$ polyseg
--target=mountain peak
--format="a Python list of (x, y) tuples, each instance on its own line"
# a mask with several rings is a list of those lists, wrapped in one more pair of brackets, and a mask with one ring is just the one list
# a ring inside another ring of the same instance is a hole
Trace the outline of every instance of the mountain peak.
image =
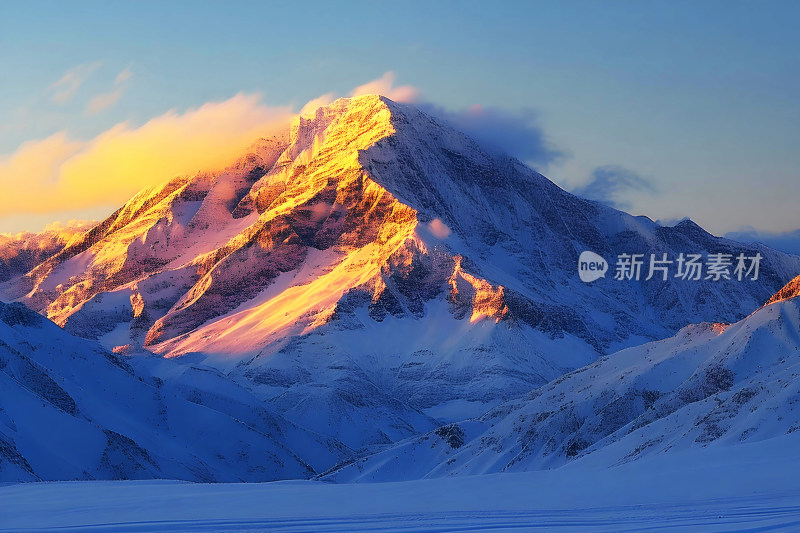
[(366, 94), (364, 95), (349, 97), (341, 97), (327, 104), (321, 105), (316, 108), (304, 113), (301, 113), (292, 120), (296, 122), (300, 119), (311, 120), (322, 115), (331, 115), (340, 114), (350, 109), (357, 107), (377, 107), (384, 106), (387, 101), (393, 102), (387, 98), (378, 94)]
[(498, 327), (533, 328), (555, 338), (568, 332), (601, 353), (630, 336), (664, 337), (691, 321), (732, 321), (750, 312), (800, 267), (777, 255), (763, 262), (776, 272), (764, 272), (762, 283), (730, 285), (723, 291), (704, 286), (705, 298), (693, 299), (691, 287), (672, 283), (655, 291), (655, 284), (612, 284), (607, 278), (590, 286), (576, 282), (575, 263), (582, 249), (602, 254), (708, 250), (724, 244), (691, 222), (655, 228), (630, 215), (571, 195), (513, 158), (488, 153), (472, 139), (413, 106), (372, 94), (338, 100), (296, 117), (284, 137), (257, 140), (240, 159), (224, 170), (181, 177), (139, 193), (116, 213), (23, 277), (11, 281), (2, 290), (79, 335), (98, 338), (109, 347), (129, 344), (172, 356), (197, 351), (240, 355), (276, 347), (334, 321), (354, 327), (365, 327), (355, 310), (365, 307), (369, 319), (424, 317), (431, 302), (444, 303), (453, 318), (476, 317), (476, 328), (489, 316)]

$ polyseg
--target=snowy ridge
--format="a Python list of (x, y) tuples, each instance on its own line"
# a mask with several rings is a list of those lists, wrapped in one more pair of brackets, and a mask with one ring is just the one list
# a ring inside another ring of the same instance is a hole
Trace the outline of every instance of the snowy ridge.
[(555, 468), (583, 458), (606, 467), (685, 449), (727, 446), (785, 436), (800, 429), (800, 297), (764, 306), (738, 323), (728, 325), (707, 323), (685, 327), (675, 337), (620, 351), (562, 377), (518, 399), (503, 404), (476, 419), (451, 424), (340, 469), (328, 477), (340, 481), (379, 481)]
[[(0, 304), (0, 481), (173, 478), (200, 481), (258, 481), (304, 477), (328, 467), (349, 453), (346, 447), (293, 426), (225, 379), (218, 379), (199, 368), (185, 367), (183, 371), (196, 373), (191, 390), (176, 382), (166, 383), (149, 375), (145, 360), (136, 361), (138, 369), (91, 341), (72, 337), (47, 320), (19, 304)], [(288, 446), (296, 446), (297, 454)]]
[(61, 251), (64, 247), (69, 245), (72, 239), (84, 233), (91, 223), (74, 222), (66, 226), (54, 225), (37, 234), (26, 232), (15, 234), (0, 234), (0, 283), (12, 278), (23, 275), (42, 262)]

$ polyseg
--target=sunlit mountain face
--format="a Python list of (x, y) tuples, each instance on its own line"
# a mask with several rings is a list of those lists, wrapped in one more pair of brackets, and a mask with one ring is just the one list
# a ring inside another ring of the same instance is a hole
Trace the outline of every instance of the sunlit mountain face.
[[(66, 229), (0, 240), (0, 299), (18, 302), (56, 322), (74, 345), (125, 362), (130, 375), (189, 402), (224, 414), (218, 423), (236, 433), (243, 469), (228, 477), (213, 460), (213, 443), (176, 462), (140, 460), (139, 477), (169, 474), (195, 480), (198, 462), (212, 461), (211, 478), (256, 480), (315, 476), (348, 461), (494, 409), (489, 425), (515, 410), (537, 410), (536, 404), (505, 404), (565, 375), (628, 347), (671, 337), (688, 325), (703, 322), (726, 324), (746, 318), (800, 272), (800, 257), (712, 236), (689, 220), (670, 228), (567, 193), (514, 158), (487, 151), (469, 137), (416, 108), (374, 95), (339, 100), (296, 118), (282, 135), (258, 139), (227, 168), (182, 176), (139, 193), (107, 219), (89, 228)], [(611, 274), (585, 284), (578, 276), (578, 257), (586, 250), (610, 261), (625, 254), (674, 258), (685, 253), (761, 256), (758, 279), (615, 279)], [(163, 442), (152, 433), (112, 426), (98, 413), (97, 425), (129, 438), (154, 458)], [(246, 452), (263, 441), (274, 453), (273, 459), (251, 464)], [(555, 463), (568, 458), (569, 434), (551, 449)], [(56, 479), (58, 470), (30, 469), (40, 479)], [(609, 435), (575, 433), (593, 446)], [(588, 384), (572, 377), (572, 395)], [(117, 398), (120, 412), (137, 403)], [(547, 408), (560, 409), (559, 399), (548, 396)], [(98, 462), (97, 476), (114, 476)], [(797, 292), (786, 288), (779, 299), (791, 299)], [(181, 401), (164, 409), (190, 409)], [(486, 449), (473, 442), (470, 449), (482, 454)], [(593, 392), (605, 398), (612, 392), (599, 388)], [(529, 464), (544, 464), (538, 455)]]
[[(584, 248), (604, 253), (628, 247), (633, 251), (677, 251), (679, 246), (732, 249), (735, 245), (714, 238), (688, 222), (671, 229), (573, 197), (513, 159), (491, 156), (468, 138), (419, 111), (376, 96), (340, 100), (296, 119), (283, 137), (257, 140), (234, 164), (221, 171), (179, 177), (159, 187), (142, 191), (110, 217), (83, 235), (55, 238), (41, 254), (42, 261), (25, 276), (6, 284), (4, 290), (73, 332), (120, 345), (129, 344), (169, 355), (199, 351), (232, 355), (253, 353), (329, 322), (343, 311), (343, 300), (365, 295), (373, 319), (402, 314), (422, 319), (426, 302), (442, 298), (450, 303), (453, 317), (525, 323), (552, 334), (572, 333), (601, 352), (633, 335), (662, 336), (682, 326), (687, 319), (735, 320), (780, 288), (795, 261), (773, 252), (759, 283), (732, 285), (716, 292), (710, 284), (622, 286), (601, 281), (593, 287), (571, 286), (576, 254)], [(592, 317), (571, 305), (573, 299), (598, 308)], [(612, 329), (600, 323), (598, 312), (618, 322)]]

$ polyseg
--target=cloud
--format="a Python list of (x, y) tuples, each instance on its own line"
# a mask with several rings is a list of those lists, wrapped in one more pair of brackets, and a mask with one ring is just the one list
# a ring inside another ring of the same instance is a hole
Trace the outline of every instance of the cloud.
[(13, 154), (0, 158), (0, 216), (43, 213), (121, 205), (142, 188), (161, 183), (176, 176), (222, 167), (230, 162), (258, 137), (283, 134), (293, 113), (289, 107), (269, 107), (262, 103), (259, 95), (239, 94), (225, 101), (207, 103), (200, 107), (181, 113), (170, 111), (138, 127), (123, 122), (88, 141), (71, 139), (62, 131), (42, 140), (26, 142)]
[[(20, 193), (26, 189), (26, 185), (32, 183), (44, 187), (48, 187), (56, 184), (58, 180), (57, 174), (54, 170), (61, 164), (77, 153), (84, 147), (84, 143), (68, 139), (66, 132), (60, 132), (40, 141), (29, 141), (22, 144), (13, 155), (0, 158), (0, 191), (4, 192), (0, 200), (0, 206), (12, 200), (16, 203)], [(0, 209), (0, 213), (4, 213), (8, 209)]]
[[(181, 113), (170, 111), (137, 127), (124, 121), (90, 140), (72, 139), (63, 130), (44, 139), (24, 142), (14, 153), (0, 157), (0, 217), (5, 225), (26, 226), (34, 219), (37, 224), (48, 214), (65, 212), (78, 216), (87, 210), (97, 213), (106, 208), (117, 207), (143, 188), (162, 183), (176, 176), (222, 167), (230, 162), (258, 137), (284, 134), (295, 114), (289, 106), (273, 107), (264, 104), (258, 95), (239, 94), (225, 101), (207, 103), (198, 108)], [(127, 67), (116, 76), (114, 89), (91, 97), (86, 107), (86, 113), (97, 113), (114, 105), (121, 97), (133, 73)], [(89, 74), (101, 66), (100, 62), (75, 67), (52, 86), (54, 90), (71, 92), (63, 100), (71, 98)], [(417, 91), (409, 86), (393, 88), (393, 74), (389, 72), (381, 78), (360, 87), (387, 87), (389, 95), (403, 100)], [(334, 100), (335, 94), (329, 93), (308, 101), (302, 112), (309, 112)]]
[(90, 229), (100, 221), (94, 220), (74, 219), (70, 219), (66, 221), (56, 221), (45, 224), (44, 231), (57, 231), (75, 229)]
[(110, 91), (98, 94), (91, 98), (87, 104), (85, 110), (86, 114), (96, 114), (113, 106), (121, 99), (127, 87), (127, 82), (134, 75), (129, 68), (125, 68), (117, 75), (114, 82), (115, 88)]
[(86, 112), (89, 114), (95, 114), (109, 108), (118, 102), (125, 92), (125, 87), (119, 87), (111, 91), (98, 94), (90, 99), (86, 106)]
[(784, 232), (774, 232), (760, 231), (752, 227), (742, 227), (738, 231), (726, 233), (723, 237), (736, 241), (750, 243), (759, 242), (777, 250), (791, 254), (800, 255), (800, 229)]
[(430, 222), (428, 226), (430, 231), (435, 237), (441, 240), (446, 239), (450, 235), (451, 231), (449, 227), (439, 219), (435, 218)]
[[(4, 225), (27, 226), (32, 219), (38, 222), (50, 215), (74, 218), (91, 211), (92, 217), (101, 216), (103, 210), (118, 207), (143, 188), (162, 183), (176, 176), (222, 167), (230, 162), (258, 137), (285, 133), (295, 114), (290, 106), (274, 107), (266, 105), (259, 95), (238, 94), (228, 100), (208, 103), (184, 112), (170, 111), (141, 125), (122, 122), (91, 139), (75, 139), (62, 131), (43, 139), (24, 143), (14, 153), (0, 157), (0, 217)], [(490, 108), (475, 107), (459, 111), (448, 111), (431, 104), (418, 104), (481, 142), (498, 146), (526, 161), (545, 165), (561, 155), (549, 145), (532, 112), (513, 114)], [(381, 77), (355, 88), (350, 95), (376, 92), (398, 101), (417, 100), (420, 91), (410, 86), (395, 87), (394, 73), (388, 72)], [(128, 67), (117, 75), (113, 89), (95, 96), (86, 105), (86, 113), (98, 113), (118, 102), (133, 74)], [(333, 101), (337, 95), (327, 93), (311, 100), (301, 108), (304, 114)], [(80, 76), (57, 82), (64, 90)], [(444, 233), (445, 228), (431, 228)], [(88, 68), (79, 69), (84, 75)]]
[[(358, 96), (366, 94), (380, 94), (400, 103), (413, 103), (426, 112), (449, 123), (456, 129), (465, 133), (477, 141), (485, 148), (496, 153), (500, 152), (509, 154), (535, 166), (545, 167), (563, 157), (563, 153), (553, 146), (537, 122), (536, 113), (530, 109), (512, 113), (500, 109), (476, 105), (462, 110), (450, 110), (433, 103), (421, 101), (421, 94), (418, 89), (410, 85), (395, 87), (395, 73), (388, 70), (383, 76), (359, 86), (351, 91), (350, 96)], [(307, 111), (313, 111), (309, 102)]]
[(530, 109), (512, 113), (499, 109), (477, 105), (461, 110), (449, 110), (432, 103), (423, 103), (418, 106), (429, 114), (443, 119), (454, 127), (470, 136), (490, 151), (507, 153), (534, 166), (544, 167), (562, 158), (564, 154), (553, 146), (537, 122), (536, 113)]
[(336, 98), (335, 93), (327, 93), (319, 97), (313, 99), (306, 103), (302, 108), (300, 112), (301, 115), (307, 114), (316, 111), (320, 107), (327, 105), (333, 102)]
[(125, 68), (116, 76), (114, 84), (119, 85), (129, 80), (133, 75), (133, 74), (130, 68)]
[(95, 221), (105, 219), (120, 206), (104, 206), (86, 209), (55, 211), (36, 214), (14, 214), (0, 217), (0, 234), (15, 235), (21, 233), (39, 233), (48, 229), (49, 224), (72, 225), (72, 221), (79, 220), (86, 221), (90, 225)]
[(64, 104), (73, 98), (79, 89), (90, 75), (103, 65), (101, 61), (86, 63), (78, 65), (70, 69), (57, 81), (48, 88), (52, 93), (52, 102), (59, 104)]
[[(419, 90), (409, 85), (394, 87), (395, 79), (395, 74), (391, 71), (387, 71), (383, 76), (359, 86), (350, 91), (348, 97), (355, 97), (370, 94), (378, 94), (389, 98), (395, 101), (405, 103), (416, 102), (419, 95)], [(314, 112), (320, 107), (327, 105), (331, 103), (339, 97), (336, 93), (329, 92), (307, 102), (298, 113), (302, 115)]]
[(353, 97), (369, 94), (379, 94), (397, 102), (406, 103), (412, 103), (417, 101), (419, 97), (419, 91), (415, 87), (408, 85), (394, 87), (395, 75), (392, 71), (388, 71), (382, 77), (357, 87), (349, 95)]
[(688, 221), (693, 222), (690, 217), (686, 216), (682, 216), (684, 217), (680, 217), (660, 218), (655, 220), (655, 223), (661, 226), (669, 227), (673, 227), (680, 223), (684, 221)]
[(592, 173), (590, 181), (586, 184), (573, 190), (572, 193), (587, 199), (599, 201), (617, 209), (628, 210), (631, 205), (628, 197), (633, 193), (642, 193), (651, 195), (656, 192), (655, 187), (647, 180), (630, 170), (617, 165), (604, 165), (596, 168)]

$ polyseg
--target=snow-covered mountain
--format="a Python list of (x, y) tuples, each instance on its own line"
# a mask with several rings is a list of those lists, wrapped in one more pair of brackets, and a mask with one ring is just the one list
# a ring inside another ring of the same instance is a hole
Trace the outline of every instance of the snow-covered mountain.
[(549, 469), (580, 459), (605, 466), (613, 466), (672, 451), (713, 446), (727, 446), (779, 437), (800, 430), (800, 275), (762, 307), (735, 324), (705, 323), (687, 326), (674, 337), (623, 350), (566, 375), (522, 397), (503, 404), (477, 418), (448, 425), (337, 469), (327, 477), (339, 481), (381, 481), (459, 475)]
[(25, 274), (39, 264), (60, 251), (74, 238), (86, 232), (93, 224), (86, 222), (76, 222), (66, 226), (54, 225), (49, 227), (39, 233), (24, 232), (16, 234), (0, 234), (0, 283)]
[(18, 303), (0, 304), (0, 481), (173, 478), (200, 481), (257, 481), (307, 477), (347, 457), (350, 451), (339, 443), (298, 428), (211, 369), (184, 366), (183, 373), (195, 372), (191, 389), (155, 378), (141, 368), (147, 362), (138, 359), (137, 368), (92, 341), (73, 337), (54, 324)]
[[(800, 259), (757, 245), (745, 245), (711, 236), (689, 220), (669, 228), (569, 194), (513, 158), (491, 155), (469, 138), (411, 106), (372, 95), (338, 101), (296, 119), (284, 137), (259, 140), (229, 168), (180, 177), (140, 193), (110, 217), (72, 241), (24, 275), (3, 283), (0, 296), (23, 303), (79, 336), (96, 340), (117, 353), (143, 356), (154, 376), (184, 391), (197, 391), (200, 377), (214, 374), (303, 430), (354, 450), (386, 445), (480, 413), (618, 349), (673, 334), (690, 322), (739, 320), (800, 271)], [(581, 283), (577, 271), (578, 255), (589, 249), (612, 261), (618, 254), (742, 253), (763, 255), (759, 280), (684, 280), (616, 281), (609, 275), (590, 284)], [(146, 355), (151, 352), (170, 359), (161, 361)]]

